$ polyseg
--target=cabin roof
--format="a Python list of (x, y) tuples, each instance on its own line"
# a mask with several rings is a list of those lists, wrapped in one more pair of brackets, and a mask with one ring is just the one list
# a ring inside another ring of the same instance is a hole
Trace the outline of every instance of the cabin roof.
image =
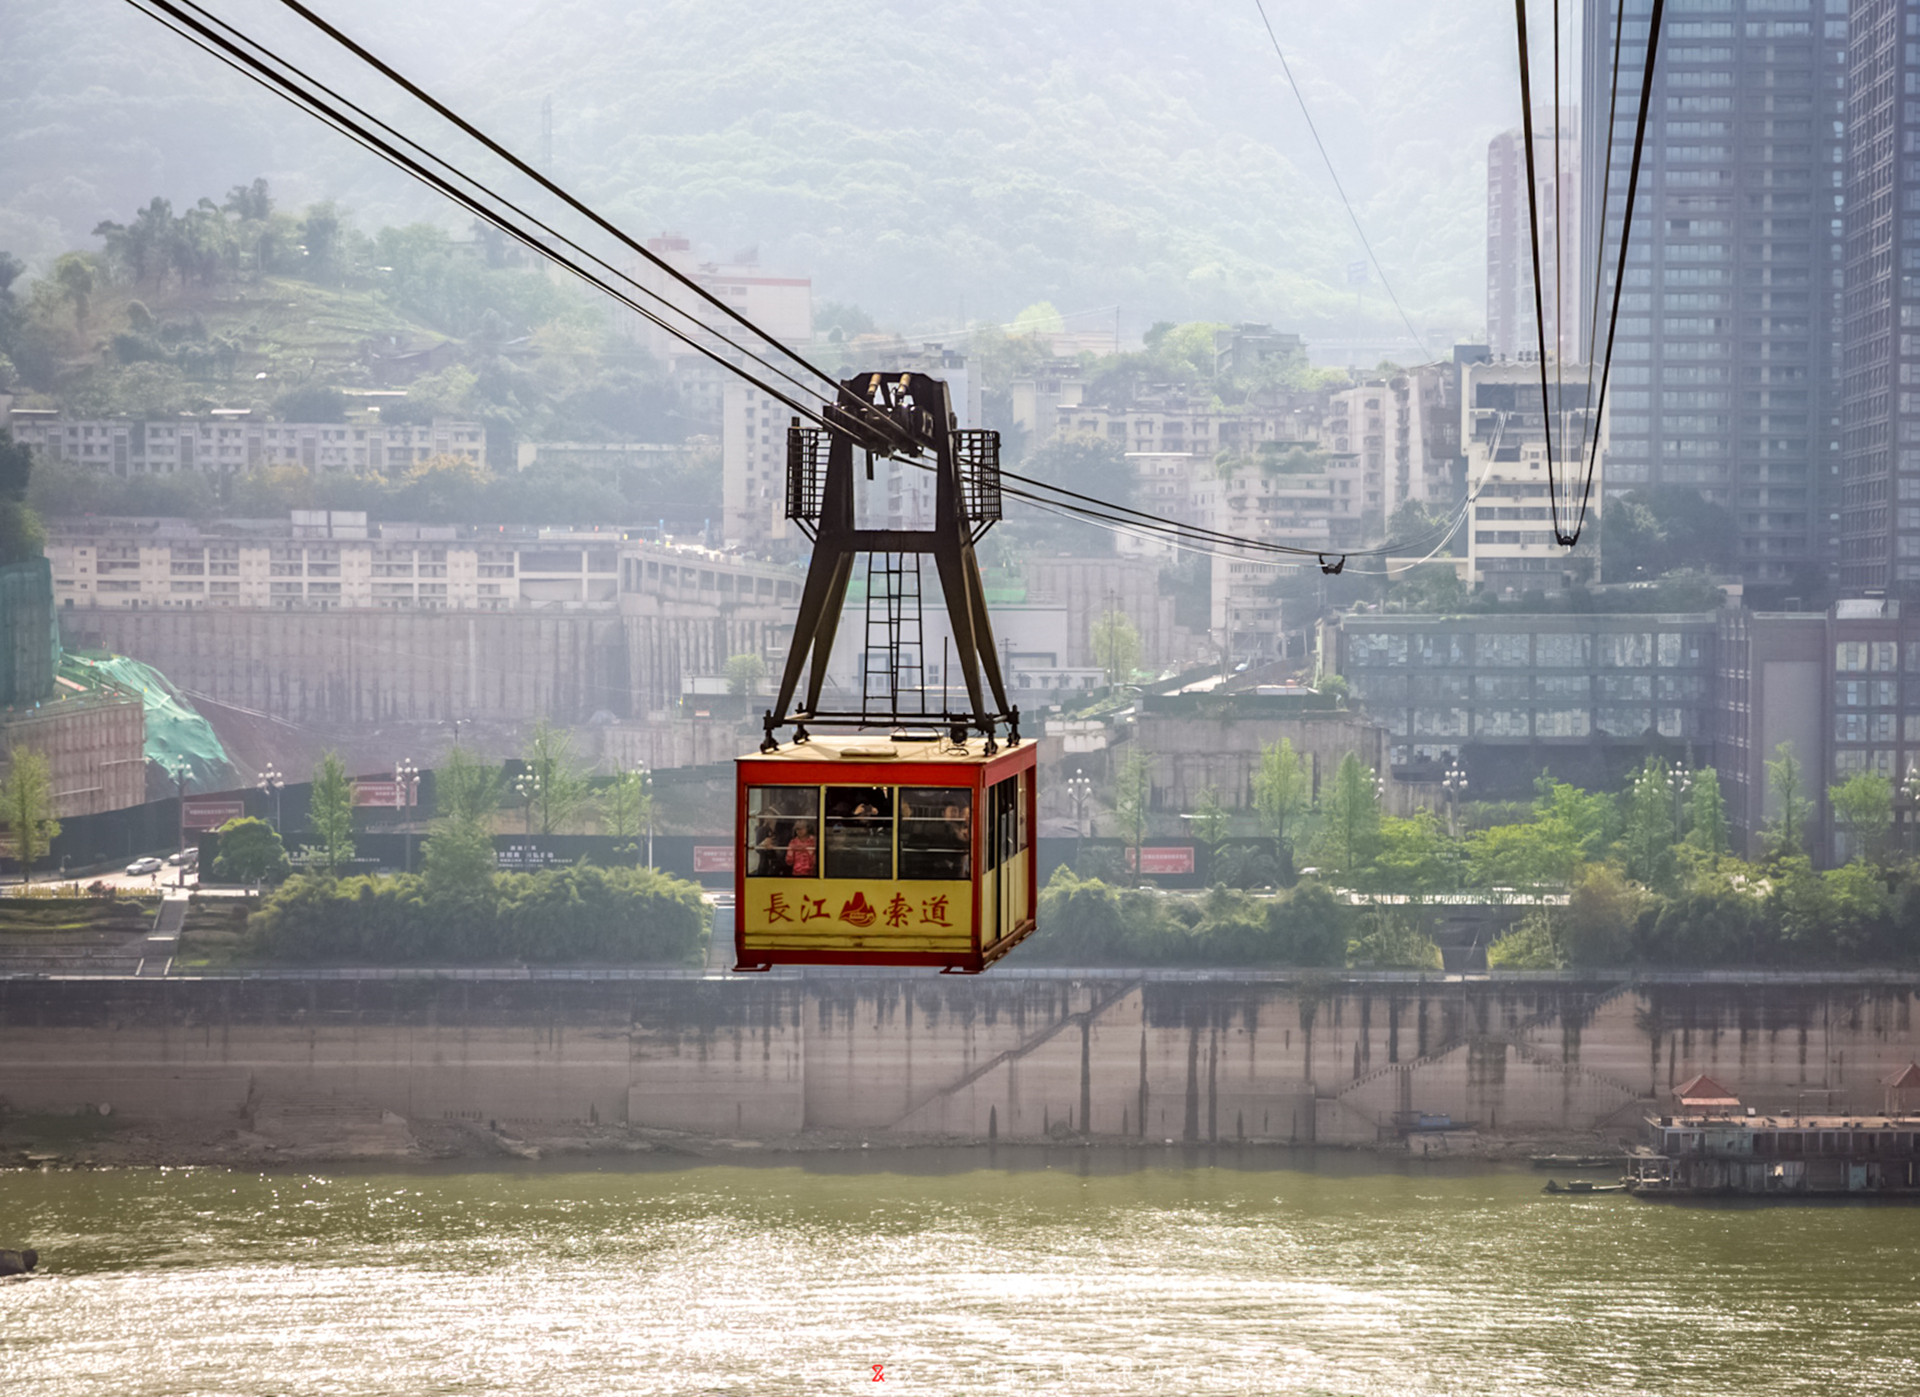
[[(970, 738), (962, 749), (943, 736), (896, 740), (885, 732), (865, 734), (812, 736), (807, 743), (785, 743), (772, 753), (755, 752), (743, 755), (739, 761), (793, 762), (829, 765), (843, 762), (934, 763), (945, 765), (985, 765), (988, 761), (1001, 759), (1018, 749), (1003, 741), (992, 758), (985, 753), (985, 738)], [(1032, 741), (1025, 741), (1022, 747), (1033, 747)]]
[(1738, 1108), (1741, 1104), (1738, 1098), (1727, 1088), (1705, 1074), (1699, 1074), (1675, 1088), (1673, 1095), (1686, 1107), (1721, 1107)]

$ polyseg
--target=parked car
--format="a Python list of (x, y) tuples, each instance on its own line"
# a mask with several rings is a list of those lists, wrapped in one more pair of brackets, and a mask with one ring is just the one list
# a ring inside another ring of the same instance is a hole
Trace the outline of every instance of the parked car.
[(166, 861), (167, 865), (177, 867), (183, 865), (189, 869), (196, 868), (199, 854), (197, 846), (180, 852), (169, 855)]
[(163, 869), (165, 865), (159, 857), (144, 857), (134, 861), (127, 866), (125, 871), (128, 876), (142, 876), (154, 873)]

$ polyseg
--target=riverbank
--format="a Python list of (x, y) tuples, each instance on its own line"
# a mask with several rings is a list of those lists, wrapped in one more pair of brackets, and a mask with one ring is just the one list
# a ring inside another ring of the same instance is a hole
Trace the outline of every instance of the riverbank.
[(1481, 1157), (1587, 1151), (1594, 1140), (1632, 1137), (1679, 1083), (1704, 1071), (1764, 1113), (1879, 1110), (1884, 1080), (1920, 1055), (1912, 982), (1859, 978), (1804, 982), (1537, 980), (1239, 974), (1205, 979), (1147, 971), (997, 972), (977, 979), (899, 975), (526, 980), (281, 978), (0, 980), (0, 1115), (58, 1121), (90, 1105), (100, 1124), (72, 1132), (104, 1162), (240, 1162), (368, 1157), (468, 1158), (525, 1151), (607, 1153), (741, 1139), (784, 1150), (849, 1143), (1110, 1141), (1119, 1144), (1378, 1147)]
[(713, 1162), (753, 1157), (852, 1154), (876, 1149), (927, 1157), (946, 1151), (1139, 1153), (1151, 1156), (1197, 1150), (1242, 1157), (1292, 1158), (1319, 1150), (1362, 1156), (1439, 1161), (1517, 1162), (1539, 1154), (1611, 1153), (1626, 1139), (1586, 1133), (1491, 1137), (1472, 1132), (1437, 1132), (1368, 1144), (1312, 1145), (1259, 1140), (1183, 1141), (1058, 1134), (1042, 1142), (823, 1130), (734, 1136), (588, 1121), (553, 1129), (508, 1128), (498, 1121), (411, 1120), (383, 1110), (331, 1108), (263, 1111), (237, 1124), (166, 1122), (99, 1115), (96, 1108), (0, 1115), (0, 1168), (91, 1169), (134, 1167), (209, 1167), (263, 1169), (350, 1165), (553, 1163), (612, 1164), (645, 1156)]

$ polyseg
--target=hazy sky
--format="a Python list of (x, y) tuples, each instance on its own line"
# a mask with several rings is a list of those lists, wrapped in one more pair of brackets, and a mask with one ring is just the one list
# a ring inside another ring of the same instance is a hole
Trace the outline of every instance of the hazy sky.
[[(1042, 10), (997, 0), (922, 7), (865, 0), (794, 7), (735, 0), (547, 0), (543, 3), (329, 0), (323, 12), (529, 155), (538, 154), (541, 103), (554, 101), (556, 172), (641, 235), (675, 228), (715, 255), (756, 245), (766, 263), (814, 275), (819, 298), (856, 301), (887, 322), (929, 326), (958, 315), (1003, 316), (1038, 298), (1129, 325), (1199, 315), (1282, 320), (1324, 339), (1379, 334), (1392, 322), (1376, 283), (1355, 302), (1345, 267), (1361, 256), (1250, 0), (1185, 7), (1067, 0)], [(286, 207), (332, 196), (366, 225), (421, 219), (465, 225), (455, 211), (187, 46), (120, 0), (0, 0), (0, 244), (40, 262), (158, 192), (182, 206), (264, 173)], [(1419, 327), (1467, 331), (1483, 322), (1485, 142), (1519, 118), (1510, 10), (1482, 1), (1448, 8), (1417, 0), (1268, 0), (1268, 11), (1374, 246)], [(443, 135), (271, 0), (224, 1), (215, 10), (416, 130)]]

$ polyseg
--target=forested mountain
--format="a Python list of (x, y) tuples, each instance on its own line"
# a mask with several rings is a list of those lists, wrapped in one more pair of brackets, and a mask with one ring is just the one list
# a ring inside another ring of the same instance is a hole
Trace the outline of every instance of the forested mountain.
[[(336, 0), (325, 11), (530, 155), (538, 155), (541, 102), (553, 99), (555, 169), (635, 232), (683, 231), (710, 253), (757, 245), (764, 263), (812, 273), (820, 298), (856, 302), (893, 323), (937, 329), (959, 314), (991, 319), (1043, 298), (1070, 312), (1117, 306), (1132, 329), (1157, 319), (1263, 317), (1316, 334), (1377, 333), (1393, 320), (1377, 285), (1357, 299), (1344, 274), (1360, 253), (1249, 0), (1202, 7), (1068, 0), (1045, 6), (978, 0), (935, 6), (852, 0), (793, 6), (730, 0), (461, 0), (398, 5)], [(0, 244), (41, 263), (157, 191), (182, 200), (265, 173), (290, 202), (336, 197), (369, 224), (456, 217), (339, 139), (243, 83), (116, 0), (8, 0), (0, 27)], [(1269, 0), (1268, 9), (1376, 247), (1417, 322), (1465, 328), (1482, 319), (1485, 141), (1516, 112), (1508, 12), (1398, 0), (1331, 6), (1312, 0)], [(351, 72), (264, 0), (220, 7), (330, 77)]]

